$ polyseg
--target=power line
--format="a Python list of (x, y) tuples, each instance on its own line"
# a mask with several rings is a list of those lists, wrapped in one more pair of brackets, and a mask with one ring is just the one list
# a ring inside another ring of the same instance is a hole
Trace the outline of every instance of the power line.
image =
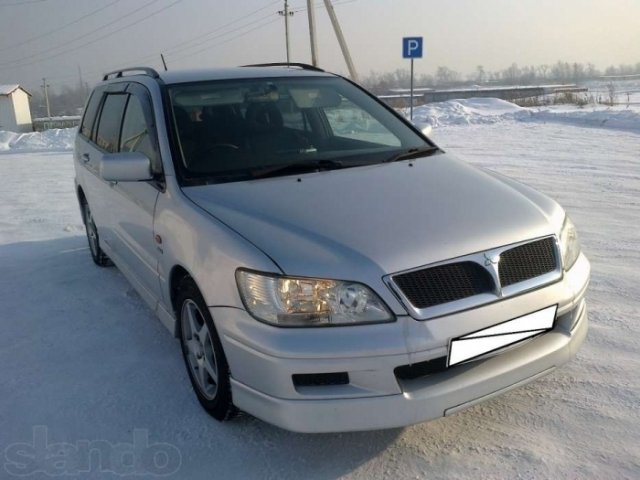
[[(187, 40), (178, 43), (171, 46), (162, 50), (166, 52), (171, 51), (180, 51), (182, 46), (192, 42), (193, 41), (210, 36), (212, 34), (220, 31), (226, 29), (226, 28), (252, 16), (276, 4), (280, 3), (280, 0), (276, 0), (271, 2), (263, 7), (243, 15), (221, 26), (214, 28), (214, 29)], [(191, 47), (203, 44), (206, 42), (202, 42), (191, 46)], [(190, 47), (185, 47), (186, 49)]]
[(48, 0), (25, 0), (20, 2), (4, 3), (0, 3), (0, 7), (11, 6), (19, 6), (36, 3), (41, 3), (46, 1)]
[[(49, 60), (72, 52), (93, 44), (114, 34), (148, 20), (158, 14), (166, 10), (183, 1), (184, 0), (175, 0), (174, 2), (151, 13), (139, 20), (132, 22), (106, 34), (65, 51), (60, 52), (56, 54), (47, 56), (46, 59)], [(19, 67), (31, 65), (41, 61), (44, 59), (39, 59), (34, 61), (12, 65)], [(149, 4), (157, 2), (159, 0), (152, 0)], [(0, 64), (1, 66), (6, 64)]]
[[(226, 28), (250, 17), (280, 2), (280, 0), (276, 0), (262, 7), (252, 11), (212, 30), (178, 43), (170, 47), (159, 49), (159, 51), (172, 54), (205, 44), (210, 41), (224, 36), (237, 30), (256, 23), (255, 21), (243, 25), (238, 28), (199, 42), (191, 45), (186, 45), (195, 41), (209, 36)], [(44, 52), (21, 59), (19, 64), (12, 65), (19, 67), (32, 65), (45, 59), (39, 59), (29, 62), (22, 62), (22, 60), (26, 60), (63, 46), (81, 38), (89, 35), (85, 34), (55, 48), (50, 49)], [(47, 58), (54, 58), (66, 53), (74, 51), (124, 29), (129, 27), (124, 27), (85, 44), (80, 47), (75, 47), (67, 51), (58, 53)], [(154, 0), (129, 13), (125, 16), (128, 16), (153, 3), (160, 0)], [(157, 57), (160, 53), (155, 53), (138, 59), (133, 62)], [(94, 30), (94, 32), (101, 30), (113, 24), (116, 20)], [(51, 78), (64, 79), (73, 77), (71, 76), (54, 77)], [(11, 62), (17, 63), (19, 61), (15, 60)], [(174, 4), (172, 4), (166, 7), (168, 8)], [(134, 22), (131, 26), (139, 22)], [(0, 65), (5, 65), (5, 63), (0, 63)]]
[[(358, 0), (344, 0), (340, 1), (340, 0), (333, 3), (334, 8), (335, 7), (340, 6), (347, 4), (356, 2)], [(291, 11), (295, 13), (307, 11), (307, 7), (300, 7)], [(319, 4), (315, 6), (315, 10), (326, 9), (326, 8), (323, 4)]]
[(161, 0), (151, 0), (140, 7), (110, 22), (92, 30), (92, 31), (76, 37), (64, 43), (47, 49), (21, 58), (0, 63), (0, 66), (12, 66), (16, 64), (15, 66), (22, 66), (23, 61), (40, 56), (46, 53), (53, 51), (70, 44), (76, 41), (87, 37), (98, 31), (102, 30), (114, 24), (119, 22), (123, 19), (144, 9)]
[[(180, 42), (172, 47), (158, 49), (158, 52), (126, 61), (120, 62), (111, 69), (117, 68), (125, 64), (144, 63), (148, 60), (158, 60), (160, 52), (164, 52), (168, 59), (172, 58), (179, 52), (191, 49), (229, 35), (268, 19), (269, 21), (258, 25), (235, 36), (218, 43), (198, 50), (178, 58), (187, 58), (197, 54), (209, 48), (224, 44), (241, 37), (266, 26), (279, 20), (277, 17), (270, 20), (271, 15), (259, 18), (250, 22), (242, 24), (235, 28), (191, 45), (183, 46), (193, 41), (210, 35), (226, 28), (250, 17), (271, 6), (276, 3), (280, 3), (280, 0), (275, 1), (266, 6), (239, 17), (213, 30), (185, 41)], [(50, 76), (58, 81), (70, 78), (75, 78), (75, 75), (66, 75), (62, 76)], [(99, 71), (95, 70), (87, 74), (98, 74), (110, 68), (104, 68)]]
[[(169, 47), (165, 47), (159, 50), (168, 55), (174, 55), (179, 52), (185, 51), (200, 46), (217, 39), (221, 38), (255, 24), (263, 21), (271, 16), (262, 17), (243, 24), (235, 28), (198, 42), (188, 45), (193, 41), (208, 37), (214, 33), (227, 29), (228, 27), (248, 18), (276, 4), (280, 3), (280, 0), (276, 0), (258, 9), (243, 15), (225, 24), (205, 33), (184, 41), (182, 41)], [(140, 57), (132, 62), (144, 60), (148, 58), (156, 58), (160, 53), (153, 53), (155, 54)], [(249, 33), (262, 27), (260, 24), (257, 28), (248, 30), (244, 33)], [(238, 38), (244, 35), (242, 34), (232, 38)], [(201, 49), (194, 53), (195, 54), (205, 49)], [(192, 54), (188, 54), (190, 57)]]
[[(85, 75), (89, 75), (100, 74), (104, 71), (117, 68), (127, 64), (146, 63), (153, 60), (156, 64), (160, 58), (160, 52), (164, 53), (168, 60), (176, 61), (196, 55), (210, 48), (213, 48), (230, 42), (278, 21), (279, 17), (271, 18), (273, 15), (263, 16), (249, 22), (245, 22), (235, 28), (192, 44), (192, 42), (208, 37), (217, 32), (227, 29), (231, 26), (248, 19), (258, 13), (280, 3), (282, 0), (277, 0), (269, 3), (264, 6), (236, 18), (225, 24), (186, 40), (181, 41), (169, 47), (158, 48), (157, 52), (133, 59), (120, 62), (111, 68), (106, 67), (99, 70), (91, 70), (85, 71)], [(186, 51), (224, 37), (247, 28), (254, 25), (256, 26), (234, 36), (179, 57), (174, 56), (179, 52)], [(71, 78), (75, 78), (77, 75), (65, 75), (57, 76), (55, 75), (50, 77), (60, 82)]]
[[(219, 34), (207, 39), (185, 47), (177, 48), (173, 47), (173, 48), (164, 49), (164, 51), (173, 55), (173, 54), (203, 45), (212, 41), (230, 34), (247, 27), (253, 25), (266, 19), (274, 15), (270, 15), (266, 17), (261, 17), (257, 19), (233, 29)], [(223, 30), (221, 28), (217, 30)]]
[[(225, 40), (201, 49), (197, 50), (186, 55), (179, 57), (182, 59), (191, 57), (209, 49), (215, 47), (228, 43), (231, 41), (246, 35), (252, 32), (274, 23), (280, 21), (280, 17), (275, 17), (266, 22), (255, 27), (240, 34)], [(227, 32), (226, 34), (233, 33), (231, 32)]]
[[(19, 47), (27, 44), (39, 39), (58, 32), (83, 20), (108, 8), (122, 0), (115, 0), (111, 2), (76, 19), (55, 29), (46, 32), (36, 36), (20, 42), (0, 48), (0, 51), (4, 51), (13, 48)], [(6, 4), (0, 4), (0, 6), (4, 6)]]

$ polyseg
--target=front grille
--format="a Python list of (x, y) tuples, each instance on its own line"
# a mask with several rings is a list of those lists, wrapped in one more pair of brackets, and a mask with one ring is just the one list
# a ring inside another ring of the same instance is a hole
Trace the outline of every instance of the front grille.
[(446, 356), (409, 365), (398, 366), (394, 370), (395, 377), (401, 380), (411, 380), (434, 374), (446, 370), (447, 358)]
[(556, 256), (555, 242), (553, 238), (549, 237), (515, 247), (509, 250), (505, 251), (500, 255), (499, 272), (501, 285), (504, 287), (540, 276), (547, 273), (553, 272), (557, 268), (558, 262)]
[(480, 265), (474, 262), (467, 261), (433, 267), (397, 275), (393, 277), (393, 281), (412, 305), (416, 308), (421, 309), (493, 291), (494, 284), (490, 274)]

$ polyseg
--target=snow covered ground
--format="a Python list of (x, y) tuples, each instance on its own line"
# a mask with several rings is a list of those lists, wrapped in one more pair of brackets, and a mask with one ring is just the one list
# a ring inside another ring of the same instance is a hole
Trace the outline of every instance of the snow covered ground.
[[(0, 154), (0, 323), (0, 457), (0, 478), (11, 478), (10, 473), (70, 474), (78, 478), (115, 478), (124, 473), (166, 473), (177, 479), (222, 478), (362, 479), (385, 478), (639, 478), (640, 466), (640, 239), (640, 119), (636, 110), (617, 108), (585, 115), (583, 109), (523, 110), (500, 101), (482, 100), (436, 104), (422, 118), (435, 126), (433, 137), (441, 146), (472, 163), (510, 175), (555, 197), (567, 208), (579, 230), (584, 250), (592, 262), (592, 284), (588, 295), (591, 327), (588, 339), (575, 360), (546, 378), (448, 418), (403, 429), (363, 433), (303, 435), (286, 432), (248, 416), (220, 425), (205, 414), (192, 393), (176, 339), (172, 339), (116, 269), (99, 269), (91, 264), (73, 191), (73, 170), (70, 152), (16, 152)], [(88, 462), (87, 449), (94, 448), (93, 464)], [(584, 121), (602, 115), (600, 124)], [(154, 464), (149, 452), (161, 453)]]
[(47, 130), (43, 132), (17, 133), (4, 131), (0, 131), (0, 152), (13, 151), (31, 152), (40, 151), (66, 151), (72, 149), (76, 131), (75, 127), (66, 129), (57, 129)]

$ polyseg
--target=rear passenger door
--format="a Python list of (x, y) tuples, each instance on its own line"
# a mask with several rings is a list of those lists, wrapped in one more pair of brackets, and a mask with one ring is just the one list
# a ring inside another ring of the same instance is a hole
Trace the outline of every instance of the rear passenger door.
[(160, 295), (160, 287), (158, 275), (158, 263), (159, 249), (155, 242), (153, 225), (155, 208), (158, 197), (164, 189), (164, 182), (151, 100), (148, 91), (140, 84), (130, 83), (126, 89), (127, 99), (122, 120), (117, 151), (122, 152), (139, 152), (144, 154), (150, 159), (154, 176), (154, 181), (107, 183), (110, 190), (111, 225), (113, 234), (113, 249), (127, 270), (130, 278), (146, 301), (154, 306)]
[(81, 161), (85, 168), (84, 182), (86, 195), (100, 236), (100, 241), (106, 253), (111, 255), (110, 251), (113, 247), (112, 204), (112, 190), (109, 184), (103, 181), (99, 173), (100, 161), (105, 153), (117, 153), (119, 146), (119, 136), (122, 119), (128, 96), (125, 92), (126, 84), (122, 83), (108, 86), (101, 96), (98, 108), (98, 115), (93, 127), (89, 141), (78, 150)]

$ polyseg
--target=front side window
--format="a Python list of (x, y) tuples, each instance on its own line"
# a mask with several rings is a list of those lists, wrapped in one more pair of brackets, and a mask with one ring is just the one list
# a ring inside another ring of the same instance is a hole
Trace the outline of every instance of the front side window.
[(109, 94), (105, 99), (99, 120), (96, 138), (96, 142), (99, 147), (110, 153), (114, 153), (118, 151), (119, 145), (119, 136), (122, 119), (128, 95), (126, 94)]
[(180, 151), (176, 164), (177, 169), (190, 183), (238, 181), (262, 177), (266, 172), (271, 176), (303, 172), (305, 166), (328, 168), (345, 168), (381, 162), (402, 151), (425, 147), (425, 140), (378, 102), (361, 90), (343, 79), (315, 77), (290, 78), (286, 77), (204, 82), (170, 86), (169, 90), (175, 131)]
[(152, 168), (153, 172), (161, 172), (160, 160), (153, 143), (149, 126), (146, 120), (142, 104), (139, 98), (135, 95), (131, 95), (127, 104), (126, 110), (122, 126), (122, 130), (120, 142), (120, 152), (137, 152), (142, 153), (151, 160)]

